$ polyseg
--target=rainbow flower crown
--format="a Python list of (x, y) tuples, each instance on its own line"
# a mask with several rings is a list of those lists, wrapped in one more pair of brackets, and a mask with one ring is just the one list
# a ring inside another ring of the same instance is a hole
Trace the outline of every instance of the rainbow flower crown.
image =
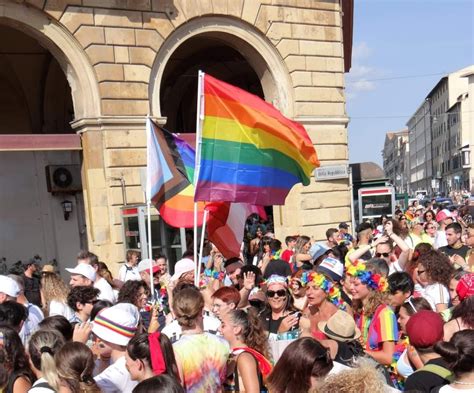
[(388, 287), (388, 283), (385, 277), (377, 273), (372, 272), (367, 270), (365, 263), (357, 260), (354, 264), (346, 263), (346, 275), (357, 278), (364, 284), (370, 288), (376, 291), (383, 292), (387, 291)]
[(340, 309), (345, 310), (345, 305), (341, 297), (341, 292), (339, 288), (331, 281), (327, 277), (320, 273), (314, 272), (304, 272), (301, 277), (301, 282), (303, 286), (307, 286), (311, 283), (313, 283), (318, 287), (324, 291), (327, 295), (328, 300)]

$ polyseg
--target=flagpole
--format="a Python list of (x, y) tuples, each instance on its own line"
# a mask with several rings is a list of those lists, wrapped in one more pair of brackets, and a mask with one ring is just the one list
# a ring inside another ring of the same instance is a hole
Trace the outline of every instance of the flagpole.
[(199, 251), (199, 261), (198, 266), (201, 266), (203, 255), (203, 247), (204, 243), (206, 226), (207, 222), (208, 210), (206, 209), (204, 209), (203, 221), (202, 225), (201, 234), (200, 246)]
[[(155, 300), (153, 273), (152, 243), (151, 230), (151, 184), (150, 177), (147, 173), (146, 196), (147, 202), (147, 218), (148, 222), (147, 229), (147, 235), (148, 255), (149, 261), (150, 289), (152, 297)], [(150, 166), (150, 144), (148, 143), (151, 139), (152, 126), (151, 123), (152, 121), (150, 115), (147, 115), (146, 123), (147, 139), (147, 172)]]
[[(196, 186), (199, 175), (200, 164), (201, 146), (201, 138), (203, 114), (202, 108), (203, 100), (203, 85), (204, 73), (199, 70), (198, 73), (197, 107), (196, 116), (196, 150), (195, 161), (194, 186)], [(197, 248), (197, 233), (198, 209), (198, 205), (196, 201), (194, 203), (194, 232), (193, 247), (195, 267), (195, 277), (194, 282), (197, 287), (199, 286), (199, 279), (200, 257), (198, 261)], [(203, 221), (203, 230), (205, 226)]]

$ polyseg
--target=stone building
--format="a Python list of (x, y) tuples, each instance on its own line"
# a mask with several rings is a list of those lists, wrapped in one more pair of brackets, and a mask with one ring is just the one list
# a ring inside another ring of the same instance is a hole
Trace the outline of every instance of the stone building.
[[(146, 163), (145, 117), (149, 115), (173, 132), (195, 133), (197, 70), (202, 70), (228, 82), (246, 89), (272, 103), (287, 116), (302, 123), (313, 140), (322, 165), (348, 163), (347, 118), (345, 110), (344, 75), (351, 65), (353, 0), (0, 0), (0, 172), (0, 202), (1, 216), (0, 255), (10, 260), (23, 259), (37, 253), (45, 259), (57, 258), (61, 266), (74, 264), (74, 256), (80, 247), (87, 247), (109, 263), (123, 261), (125, 252), (121, 207), (145, 202), (139, 171)], [(303, 233), (323, 239), (325, 228), (350, 218), (348, 179), (313, 183), (305, 188), (295, 187), (284, 206), (274, 206), (274, 217), (277, 236), (281, 238), (288, 234)], [(50, 192), (44, 171), (47, 166), (60, 181), (78, 184), (75, 193)], [(67, 173), (53, 172), (57, 166), (66, 166), (74, 178), (77, 168), (81, 179), (69, 179)]]
[(387, 132), (382, 153), (383, 157), (383, 168), (385, 176), (395, 188), (398, 193), (403, 193), (408, 192), (408, 187), (409, 181), (408, 177), (409, 161), (409, 155), (410, 151), (408, 141), (408, 129), (394, 132)]

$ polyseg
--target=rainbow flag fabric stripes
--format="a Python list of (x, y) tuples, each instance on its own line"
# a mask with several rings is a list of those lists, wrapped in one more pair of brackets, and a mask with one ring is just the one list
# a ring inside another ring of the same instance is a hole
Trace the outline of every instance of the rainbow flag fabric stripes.
[[(159, 209), (160, 215), (168, 225), (178, 228), (192, 228), (194, 224), (194, 199), (195, 189), (193, 184), (195, 165), (195, 151), (188, 143), (174, 134), (170, 134), (165, 130), (162, 132), (169, 134), (169, 138), (173, 138), (173, 145), (181, 158), (182, 162), (184, 166), (188, 181), (188, 186), (178, 194), (165, 201)], [(205, 202), (198, 202), (198, 220), (197, 225), (201, 227), (203, 220)]]
[(284, 205), (286, 196), (296, 183), (310, 184), (311, 171), (320, 165), (312, 142), (303, 126), (286, 118), (274, 107), (260, 98), (208, 75), (204, 75), (203, 100), (204, 117), (200, 139), (201, 147), (195, 200), (206, 201), (219, 201), (242, 202), (258, 205)]
[(161, 129), (149, 118), (147, 120), (147, 167), (147, 197), (158, 210), (163, 203), (179, 193), (186, 188), (189, 184), (185, 167), (183, 161), (176, 148), (174, 140), (171, 134)]

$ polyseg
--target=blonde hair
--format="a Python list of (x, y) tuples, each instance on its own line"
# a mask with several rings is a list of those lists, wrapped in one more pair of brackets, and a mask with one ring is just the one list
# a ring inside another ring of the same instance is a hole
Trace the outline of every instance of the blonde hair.
[(42, 292), (45, 311), (49, 316), (49, 305), (52, 300), (55, 300), (63, 303), (67, 303), (67, 298), (69, 291), (66, 285), (58, 274), (49, 272), (44, 273), (41, 281), (41, 288)]
[(40, 330), (32, 335), (28, 345), (28, 351), (30, 359), (35, 368), (41, 371), (41, 372), (48, 383), (55, 391), (59, 391), (59, 378), (58, 376), (54, 358), (54, 354), (64, 345), (65, 341), (61, 334), (57, 331), (53, 330), (48, 331)]
[(313, 390), (312, 392), (327, 392), (350, 393), (363, 393), (367, 392), (374, 393), (384, 393), (386, 388), (383, 375), (376, 369), (377, 363), (367, 358), (359, 358), (356, 362), (354, 368), (342, 371), (336, 374), (328, 376), (321, 385), (318, 386), (317, 390)]

